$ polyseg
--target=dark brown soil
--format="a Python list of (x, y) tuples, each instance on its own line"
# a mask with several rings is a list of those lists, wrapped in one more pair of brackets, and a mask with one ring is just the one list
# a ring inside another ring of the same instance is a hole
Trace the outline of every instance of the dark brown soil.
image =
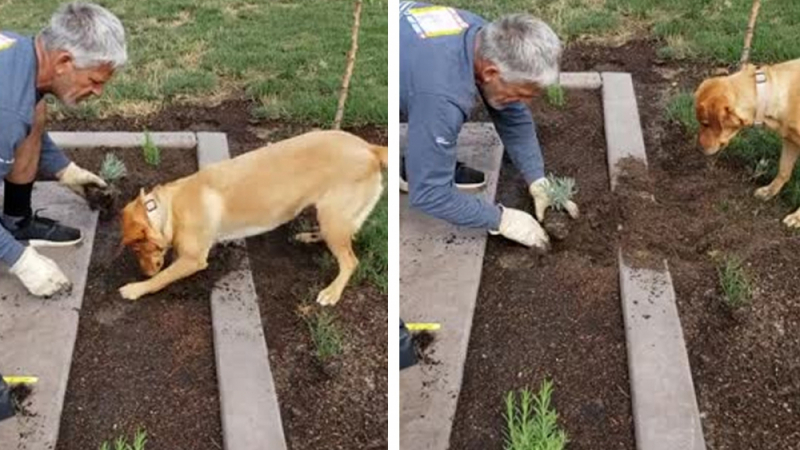
[[(696, 136), (687, 135), (679, 125), (667, 122), (664, 115), (666, 99), (679, 89), (694, 90), (701, 80), (719, 68), (695, 63), (665, 64), (656, 60), (654, 43), (638, 41), (619, 49), (583, 46), (567, 51), (565, 70), (597, 70), (605, 61), (614, 61), (616, 69), (632, 72), (645, 136), (649, 168), (649, 180), (639, 186), (654, 194), (654, 200), (633, 208), (623, 203), (627, 245), (648, 249), (652, 255), (667, 258), (674, 283), (708, 447), (718, 450), (797, 448), (800, 437), (798, 421), (800, 410), (800, 280), (795, 275), (800, 264), (800, 239), (781, 224), (782, 218), (796, 207), (777, 200), (765, 203), (753, 198), (753, 191), (767, 180), (753, 181), (750, 171), (738, 161), (728, 157), (708, 158), (697, 149)], [(751, 307), (734, 312), (724, 304), (717, 269), (725, 254), (742, 258), (755, 287)]]
[(557, 241), (561, 241), (567, 238), (573, 221), (567, 213), (563, 211), (551, 211), (546, 215), (542, 225), (551, 240)]
[[(104, 441), (123, 435), (131, 437), (140, 426), (148, 432), (148, 450), (197, 449), (213, 449), (222, 444), (218, 395), (213, 353), (209, 294), (213, 284), (236, 261), (228, 258), (229, 249), (219, 248), (212, 252), (209, 269), (202, 274), (172, 285), (163, 291), (132, 302), (121, 298), (117, 291), (124, 284), (142, 279), (134, 258), (127, 250), (116, 257), (120, 239), (118, 220), (98, 223), (76, 346), (62, 418), (58, 450), (96, 449)], [(140, 149), (67, 150), (74, 161), (90, 170), (97, 171), (106, 151), (113, 151), (126, 163), (129, 175), (117, 183), (123, 203), (133, 199), (141, 188), (147, 189), (158, 183), (180, 178), (197, 170), (195, 150), (163, 150), (161, 166), (154, 168), (144, 163)]]
[[(571, 226), (569, 235), (564, 241), (554, 241), (551, 252), (544, 255), (502, 239), (489, 239), (462, 387), (451, 442), (451, 448), (470, 450), (501, 448), (504, 437), (503, 402), (508, 391), (524, 388), (538, 389), (544, 378), (551, 379), (555, 384), (554, 405), (560, 415), (560, 423), (570, 437), (570, 449), (634, 449), (624, 330), (618, 288), (616, 257), (618, 211), (610, 195), (602, 117), (601, 93), (594, 91), (567, 93), (567, 105), (559, 110), (539, 102), (533, 110), (548, 172), (576, 178), (578, 192), (574, 199), (583, 213)], [(533, 212), (533, 205), (522, 177), (504, 157), (497, 199), (505, 205)]]
[(429, 350), (431, 345), (435, 340), (435, 336), (433, 333), (426, 331), (423, 331), (412, 334), (412, 339), (415, 349), (416, 357), (419, 364), (437, 365), (441, 362), (433, 358)]
[(10, 396), (15, 412), (22, 416), (36, 416), (37, 414), (29, 409), (30, 405), (30, 401), (28, 400), (33, 391), (29, 385), (23, 384), (18, 384), (10, 388)]
[[(335, 264), (321, 264), (321, 259), (328, 250), (324, 244), (309, 245), (291, 242), (291, 236), (314, 225), (313, 213), (307, 212), (298, 219), (265, 235), (248, 239), (247, 243), (270, 355), (270, 360), (290, 450), (318, 449), (323, 450), (388, 449), (388, 395), (387, 294), (366, 283), (356, 284), (351, 281), (338, 305), (329, 308), (337, 317), (336, 322), (344, 335), (344, 352), (336, 361), (335, 370), (330, 370), (330, 362), (322, 367), (313, 355), (314, 348), (303, 316), (320, 307), (315, 302), (318, 291), (332, 281), (338, 270)], [(377, 130), (360, 135), (377, 144), (386, 144), (385, 131)]]
[[(86, 429), (117, 423), (114, 431), (104, 429), (103, 438), (141, 423), (156, 434), (147, 450), (221, 449), (219, 413), (211, 336), (208, 293), (214, 280), (238, 259), (223, 247), (212, 252), (208, 272), (178, 285), (201, 295), (180, 296), (182, 291), (167, 290), (163, 297), (149, 297), (131, 305), (117, 297), (116, 288), (137, 276), (135, 262), (126, 254), (124, 268), (125, 276), (117, 282), (102, 281), (96, 301), (85, 301), (84, 310), (95, 304), (99, 305), (85, 316), (95, 315), (114, 324), (104, 328), (83, 318), (82, 328), (103, 329), (107, 335), (126, 335), (128, 340), (118, 350), (119, 340), (95, 334), (79, 334), (79, 351), (90, 363), (75, 361), (93, 367), (81, 382), (82, 392), (69, 394), (62, 429), (75, 443), (61, 443), (59, 449), (94, 448)], [(306, 213), (299, 220), (247, 242), (286, 434), (290, 449), (387, 449), (388, 367), (386, 294), (367, 284), (348, 286), (340, 303), (333, 310), (346, 339), (342, 359), (327, 366), (319, 365), (313, 355), (313, 346), (306, 323), (298, 313), (299, 306), (335, 277), (335, 268), (319, 263), (326, 250), (324, 244), (308, 246), (289, 242), (293, 230), (309, 220)], [(232, 156), (311, 130), (313, 125), (251, 120), (249, 102), (233, 98), (213, 107), (185, 105), (173, 106), (154, 115), (135, 119), (116, 117), (94, 121), (61, 120), (52, 125), (51, 130), (112, 131), (225, 131)], [(203, 330), (202, 342), (195, 340), (186, 361), (170, 369), (182, 374), (193, 374), (191, 383), (180, 387), (187, 397), (203, 400), (202, 409), (193, 407), (198, 403), (162, 404), (160, 400), (172, 386), (159, 382), (166, 377), (150, 359), (171, 350), (171, 334), (183, 341)], [(138, 185), (149, 186), (159, 180), (177, 178), (177, 174), (160, 173), (160, 178), (149, 177), (148, 167), (127, 167), (136, 186), (123, 185), (121, 198), (129, 199), (138, 191)], [(101, 360), (111, 352), (129, 359), (129, 368), (112, 381), (92, 381), (107, 369)], [(347, 130), (375, 143), (388, 143), (386, 127), (361, 127)], [(107, 244), (95, 243), (95, 258), (100, 251), (109, 262), (119, 237), (115, 235)], [(101, 162), (101, 152), (95, 152), (87, 167), (96, 170)], [(187, 154), (176, 168), (189, 170), (185, 162), (190, 159), (194, 172), (196, 158)], [(131, 337), (152, 334), (156, 339), (130, 344)], [(107, 399), (120, 397), (130, 405), (126, 411)], [(93, 267), (89, 280), (102, 277), (98, 274), (107, 268)], [(100, 408), (104, 402), (119, 412), (110, 417), (110, 413)], [(151, 418), (149, 411), (170, 413), (170, 417)], [(135, 349), (152, 343), (154, 355)], [(81, 407), (80, 422), (66, 418)], [(165, 149), (162, 153), (162, 169), (170, 166)], [(69, 390), (80, 389), (73, 373)], [(153, 395), (147, 394), (149, 384), (157, 385)], [(143, 381), (132, 387), (130, 377)], [(134, 324), (142, 331), (130, 330)], [(159, 321), (153, 317), (171, 317)], [(205, 395), (193, 392), (201, 389)]]

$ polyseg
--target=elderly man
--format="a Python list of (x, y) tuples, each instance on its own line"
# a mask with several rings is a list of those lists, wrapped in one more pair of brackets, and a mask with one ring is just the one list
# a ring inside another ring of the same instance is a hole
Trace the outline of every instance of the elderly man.
[(93, 95), (101, 95), (104, 85), (127, 60), (124, 29), (118, 18), (102, 7), (92, 4), (73, 3), (64, 5), (57, 10), (46, 27), (34, 38), (0, 30), (0, 145), (0, 175), (4, 180), (4, 198), (3, 211), (0, 220), (0, 259), (31, 293), (38, 296), (49, 296), (70, 285), (69, 281), (54, 261), (39, 254), (33, 247), (74, 245), (82, 240), (80, 231), (34, 213), (31, 207), (32, 188), (38, 172), (50, 176), (79, 193), (83, 193), (83, 186), (90, 184), (106, 187), (102, 179), (68, 160), (63, 151), (54, 144), (45, 131), (46, 111), (45, 94), (52, 94), (69, 107)]
[[(475, 187), (483, 184), (483, 175), (457, 161), (456, 141), (463, 124), (469, 116), (478, 95), (482, 97), (507, 152), (526, 180), (535, 205), (536, 216), (541, 221), (550, 205), (542, 155), (531, 114), (524, 102), (534, 98), (542, 87), (556, 83), (559, 75), (559, 62), (562, 50), (560, 40), (549, 26), (530, 15), (510, 15), (490, 23), (467, 11), (415, 2), (400, 2), (400, 114), (408, 120), (408, 139), (401, 179), (407, 186), (411, 205), (433, 216), (461, 226), (487, 229), (492, 234), (498, 234), (527, 246), (548, 247), (549, 239), (542, 227), (531, 215), (523, 211), (493, 204), (459, 191), (460, 187)], [(577, 206), (571, 203), (568, 208), (574, 218), (577, 214)]]

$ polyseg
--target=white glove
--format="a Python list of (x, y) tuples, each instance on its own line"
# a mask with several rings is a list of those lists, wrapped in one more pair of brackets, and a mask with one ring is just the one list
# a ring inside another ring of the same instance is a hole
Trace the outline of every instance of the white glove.
[(89, 184), (93, 184), (103, 188), (107, 188), (107, 183), (99, 177), (91, 172), (82, 168), (73, 162), (70, 162), (68, 166), (57, 175), (60, 182), (68, 187), (80, 195), (84, 197), (84, 191), (83, 186)]
[(18, 277), (31, 294), (38, 296), (50, 296), (65, 288), (69, 287), (71, 283), (62, 272), (54, 261), (38, 253), (31, 247), (27, 247), (19, 259), (11, 268), (9, 272)]
[[(546, 177), (542, 177), (533, 182), (529, 187), (529, 193), (533, 198), (536, 218), (540, 222), (544, 221), (546, 209), (551, 206), (552, 201), (548, 193), (549, 187), (549, 181)], [(577, 205), (572, 201), (568, 201), (565, 208), (570, 217), (574, 219), (579, 216), (579, 210)]]
[(489, 230), (489, 233), (493, 235), (500, 234), (509, 239), (515, 241), (528, 247), (536, 247), (545, 250), (549, 249), (550, 242), (546, 232), (536, 220), (529, 214), (523, 211), (511, 208), (501, 207), (502, 211), (501, 222), (498, 231)]

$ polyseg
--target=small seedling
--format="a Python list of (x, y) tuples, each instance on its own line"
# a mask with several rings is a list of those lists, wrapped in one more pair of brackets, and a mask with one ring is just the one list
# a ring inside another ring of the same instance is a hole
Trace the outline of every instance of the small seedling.
[(143, 148), (143, 152), (145, 161), (150, 165), (156, 167), (160, 164), (160, 150), (153, 142), (150, 134), (146, 132), (145, 135), (145, 142)]
[(322, 310), (311, 316), (307, 320), (308, 325), (315, 348), (315, 355), (318, 361), (323, 364), (342, 353), (342, 340), (341, 333), (335, 322), (335, 317), (326, 310)]
[(112, 153), (107, 153), (101, 165), (100, 175), (106, 182), (112, 183), (127, 175), (127, 169), (123, 161), (114, 154)]
[(546, 97), (549, 104), (558, 108), (562, 108), (566, 103), (565, 92), (564, 88), (560, 85), (557, 84), (548, 86), (546, 92)]
[(734, 257), (728, 257), (718, 269), (720, 283), (724, 295), (723, 300), (727, 306), (732, 309), (736, 309), (749, 304), (752, 298), (752, 287), (749, 277), (743, 267), (740, 260)]
[(566, 211), (567, 204), (571, 201), (573, 197), (577, 192), (575, 179), (568, 177), (557, 177), (552, 174), (548, 175), (548, 194), (551, 201), (551, 206), (557, 211)]
[(118, 437), (114, 443), (112, 448), (108, 441), (101, 444), (100, 450), (145, 450), (145, 445), (147, 442), (145, 430), (138, 430), (135, 435), (132, 443), (128, 443), (125, 437), (123, 436)]
[(543, 225), (549, 236), (555, 240), (563, 240), (568, 236), (571, 224), (571, 217), (576, 218), (578, 213), (575, 205), (569, 206), (573, 197), (577, 191), (575, 179), (567, 177), (556, 177), (552, 174), (548, 176), (547, 194), (550, 198), (553, 211), (546, 215)]
[(122, 160), (112, 153), (107, 153), (101, 165), (99, 174), (108, 184), (108, 188), (102, 188), (95, 186), (87, 186), (85, 190), (87, 202), (92, 210), (100, 210), (99, 216), (102, 221), (108, 220), (114, 217), (117, 209), (116, 206), (120, 193), (119, 189), (114, 183), (127, 175), (127, 168)]
[(551, 381), (545, 379), (537, 395), (526, 389), (520, 390), (518, 406), (515, 393), (512, 391), (507, 394), (505, 401), (506, 410), (505, 415), (506, 427), (505, 450), (563, 450), (568, 442), (568, 438), (566, 432), (558, 427), (558, 414), (551, 406), (551, 399), (553, 386)]

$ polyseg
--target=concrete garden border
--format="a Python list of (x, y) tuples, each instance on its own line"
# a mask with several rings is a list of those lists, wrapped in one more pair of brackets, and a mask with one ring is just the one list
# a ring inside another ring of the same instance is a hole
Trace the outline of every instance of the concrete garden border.
[[(624, 319), (636, 444), (637, 450), (705, 450), (705, 443), (687, 354), (670, 274), (665, 260), (662, 270), (638, 269), (626, 264), (621, 248), (618, 256), (620, 283), (620, 294)], [(448, 369), (437, 369), (429, 381), (419, 369), (413, 368), (401, 373), (401, 444), (401, 448), (447, 450), (461, 383), (477, 289), (469, 289), (469, 299), (464, 291), (458, 299), (462, 320), (442, 319), (439, 310), (448, 310), (448, 305), (437, 306), (428, 301), (423, 305), (414, 305), (419, 301), (401, 299), (401, 316), (408, 322), (416, 320), (444, 322), (440, 334), (451, 333), (439, 347), (446, 356), (436, 355)], [(613, 192), (617, 185), (620, 160), (632, 157), (647, 165), (644, 142), (632, 78), (629, 73), (595, 72), (565, 72), (560, 75), (560, 85), (567, 89), (602, 89), (604, 120), (610, 187)], [(484, 235), (473, 237), (479, 241), (466, 258), (483, 258)], [(416, 255), (401, 255), (401, 286), (403, 275), (403, 259), (407, 258), (414, 266), (425, 265)], [(416, 397), (409, 393), (403, 395), (404, 389), (424, 389), (423, 394)], [(401, 290), (404, 297), (420, 289), (406, 287)], [(448, 266), (444, 264), (433, 270), (448, 273)], [(457, 245), (447, 253), (451, 257), (461, 248)], [(452, 229), (436, 230), (457, 233)]]
[[(97, 213), (88, 211), (86, 204), (55, 183), (39, 183), (40, 189), (51, 204), (65, 204), (63, 215), (81, 215), (83, 220), (70, 220), (86, 230), (86, 242), (75, 251), (62, 250), (54, 255), (76, 285), (66, 301), (42, 301), (29, 297), (18, 282), (5, 273), (0, 274), (0, 360), (10, 366), (2, 370), (39, 375), (33, 408), (39, 415), (32, 418), (18, 416), (0, 423), (0, 442), (11, 443), (10, 449), (55, 448), (77, 330), (79, 316), (97, 220)], [(210, 294), (216, 366), (220, 397), (222, 431), (225, 450), (286, 450), (286, 442), (255, 290), (244, 240), (233, 242), (241, 254), (239, 267), (218, 281)], [(149, 135), (158, 148), (196, 148), (199, 168), (230, 157), (225, 133), (191, 132), (154, 132)], [(57, 145), (66, 148), (121, 148), (143, 146), (146, 134), (134, 132), (53, 132), (49, 134)], [(11, 323), (28, 324), (29, 332), (10, 327)]]

